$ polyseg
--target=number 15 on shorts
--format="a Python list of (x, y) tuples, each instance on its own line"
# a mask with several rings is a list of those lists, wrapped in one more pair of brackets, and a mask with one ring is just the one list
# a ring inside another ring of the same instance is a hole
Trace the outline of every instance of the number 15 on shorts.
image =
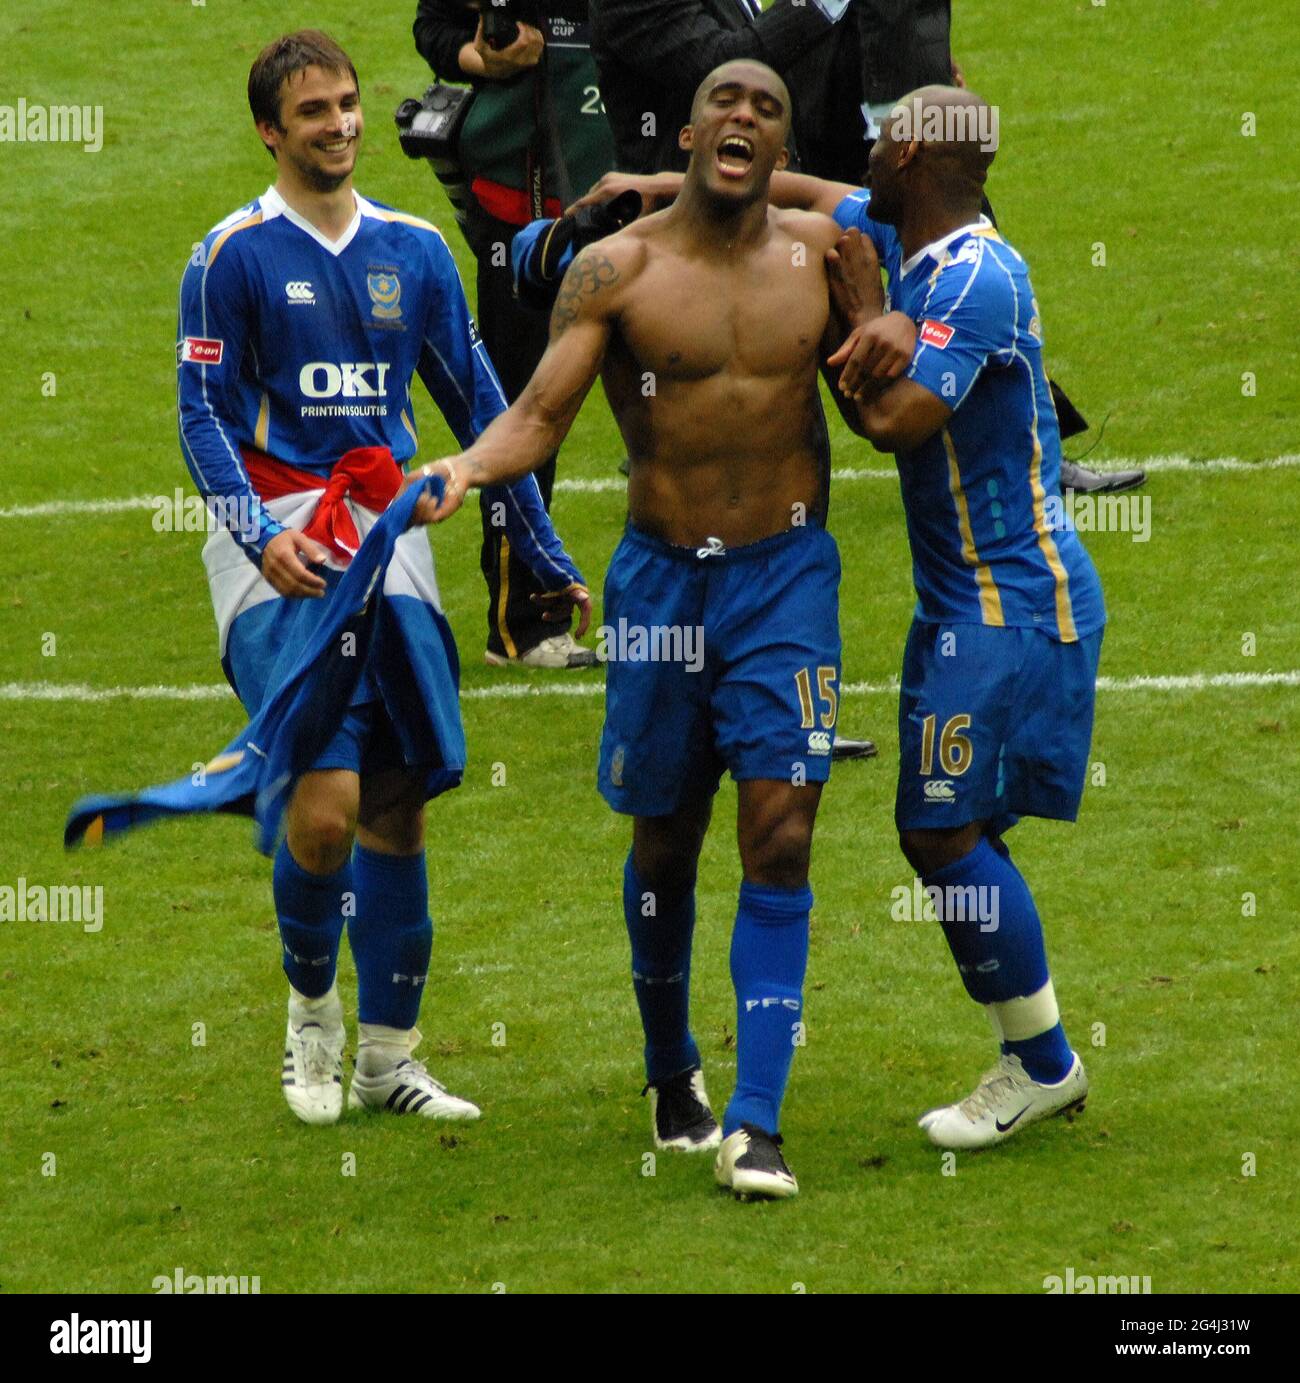
[[(818, 697), (824, 708), (821, 712), (820, 722), (823, 729), (831, 729), (835, 726), (838, 706), (838, 696), (834, 685), (837, 679), (837, 669), (832, 665), (823, 665), (816, 668), (816, 676)], [(801, 711), (801, 728), (807, 730), (815, 728), (816, 718), (810, 670), (806, 667), (798, 670), (795, 679)]]

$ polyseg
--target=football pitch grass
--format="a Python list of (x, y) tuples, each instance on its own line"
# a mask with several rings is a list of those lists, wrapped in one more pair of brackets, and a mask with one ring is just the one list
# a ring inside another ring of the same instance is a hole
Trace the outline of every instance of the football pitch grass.
[[(149, 1291), (159, 1275), (257, 1275), (262, 1291), (1042, 1291), (1048, 1275), (1148, 1276), (1158, 1293), (1298, 1289), (1295, 1064), (1300, 895), (1294, 879), (1300, 634), (1295, 597), (1300, 496), (1294, 297), (1296, 96), (1275, 56), (1293, 41), (1289, 6), (1185, 0), (962, 2), (953, 45), (972, 86), (1001, 107), (1002, 149), (989, 186), (1004, 232), (1030, 262), (1054, 372), (1105, 436), (1089, 461), (1184, 457), (1151, 471), (1148, 541), (1124, 532), (1086, 534), (1110, 607), (1089, 786), (1078, 825), (1025, 822), (1009, 838), (1043, 915), (1064, 1021), (1093, 1081), (1086, 1115), (1033, 1128), (998, 1150), (946, 1160), (914, 1126), (922, 1109), (964, 1095), (993, 1058), (985, 1020), (965, 996), (936, 924), (898, 919), (895, 890), (912, 884), (893, 835), (896, 675), (913, 595), (893, 463), (837, 427), (831, 525), (843, 551), (844, 731), (877, 739), (880, 759), (836, 767), (817, 822), (806, 1046), (797, 1053), (783, 1127), (802, 1193), (793, 1203), (739, 1205), (713, 1187), (711, 1161), (651, 1152), (620, 894), (628, 828), (594, 792), (601, 678), (487, 670), (477, 516), (469, 512), (432, 534), (443, 597), (461, 648), (470, 771), (428, 814), (434, 951), (418, 1053), (450, 1088), (484, 1106), (472, 1126), (349, 1114), (333, 1129), (298, 1124), (277, 1090), (285, 1007), (266, 861), (253, 852), (246, 821), (196, 820), (143, 831), (112, 850), (63, 855), (61, 825), (76, 796), (166, 780), (209, 758), (242, 723), (234, 697), (128, 695), (133, 688), (212, 688), (220, 681), (197, 533), (155, 533), (149, 507), (77, 509), (75, 503), (190, 492), (175, 438), (173, 348), (178, 277), (195, 241), (272, 180), (243, 103), (248, 65), (269, 37), (305, 23), (329, 29), (358, 61), (368, 125), (356, 182), (361, 192), (438, 221), (472, 286), (471, 263), (432, 176), (397, 150), (390, 111), (428, 79), (408, 37), (414, 5), (141, 0), (94, 8), (59, 0), (0, 13), (1, 103), (103, 105), (104, 149), (0, 143), (6, 195), (0, 205), (0, 883), (103, 887), (103, 925), (0, 921), (0, 1291)], [(726, 959), (738, 880), (734, 787), (724, 781), (700, 869), (693, 1022), (719, 1109), (734, 1077), (734, 1011)], [(562, 454), (556, 524), (596, 590), (622, 525), (621, 442), (597, 389)], [(423, 461), (444, 453), (449, 435), (417, 385)], [(348, 1006), (356, 985), (345, 947), (340, 983)]]

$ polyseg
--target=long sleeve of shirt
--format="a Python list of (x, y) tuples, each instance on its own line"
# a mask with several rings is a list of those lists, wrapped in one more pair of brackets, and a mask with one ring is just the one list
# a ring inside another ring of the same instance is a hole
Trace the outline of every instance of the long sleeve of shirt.
[[(426, 323), (418, 373), (461, 446), (468, 447), (508, 403), (476, 329), (450, 252), (440, 239), (429, 246), (439, 292)], [(484, 487), (481, 502), (494, 519), (498, 514), (508, 542), (546, 590), (557, 590), (584, 579), (554, 530), (532, 473), (509, 485)]]
[(264, 508), (250, 481), (235, 439), (235, 398), (241, 366), (249, 346), (253, 304), (240, 258), (229, 249), (213, 256), (211, 235), (187, 266), (181, 284), (177, 349), (179, 434), (182, 453), (195, 484), (210, 509), (231, 532), (247, 556), (258, 566), (266, 543), (283, 529)]

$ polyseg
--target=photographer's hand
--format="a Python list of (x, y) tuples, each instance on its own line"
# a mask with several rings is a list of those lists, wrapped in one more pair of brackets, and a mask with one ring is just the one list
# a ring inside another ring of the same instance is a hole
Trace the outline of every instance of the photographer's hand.
[(473, 41), (462, 46), (459, 55), (460, 67), (467, 76), (492, 80), (503, 80), (536, 66), (540, 60), (545, 39), (539, 30), (522, 21), (518, 22), (519, 35), (509, 47), (499, 50), (491, 48), (484, 38), (481, 18)]

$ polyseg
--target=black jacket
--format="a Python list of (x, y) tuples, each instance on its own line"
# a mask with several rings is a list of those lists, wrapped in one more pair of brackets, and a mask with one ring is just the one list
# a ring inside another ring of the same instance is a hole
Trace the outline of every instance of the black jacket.
[(477, 29), (478, 14), (461, 0), (419, 0), (417, 14), (413, 27), (415, 45), (437, 77), (445, 81), (464, 84), (470, 80), (459, 67), (459, 51), (464, 44), (473, 40)]
[(633, 173), (685, 168), (689, 158), (676, 147), (679, 131), (688, 122), (692, 98), (700, 82), (715, 67), (734, 58), (751, 58), (763, 61), (785, 76), (800, 55), (828, 34), (833, 26), (813, 4), (779, 0), (756, 20), (750, 20), (739, 0), (589, 0), (593, 54), (600, 72), (602, 95), (615, 138), (619, 168)]
[[(459, 53), (462, 46), (475, 38), (479, 17), (477, 8), (465, 0), (419, 0), (413, 30), (416, 47), (437, 76), (443, 81), (464, 83), (470, 80), (459, 67)], [(546, 0), (534, 6), (540, 13), (585, 23), (588, 18), (588, 0)]]
[(784, 75), (795, 100), (794, 134), (803, 170), (833, 181), (861, 183), (869, 150), (861, 108), (864, 102), (878, 107), (927, 84), (948, 84), (951, 80), (950, 22), (951, 0), (854, 0), (846, 14), (827, 36), (811, 46)]
[(850, 17), (855, 21), (862, 69), (863, 99), (873, 105), (893, 101), (921, 86), (932, 84), (946, 85), (951, 82), (951, 0), (854, 0)]

